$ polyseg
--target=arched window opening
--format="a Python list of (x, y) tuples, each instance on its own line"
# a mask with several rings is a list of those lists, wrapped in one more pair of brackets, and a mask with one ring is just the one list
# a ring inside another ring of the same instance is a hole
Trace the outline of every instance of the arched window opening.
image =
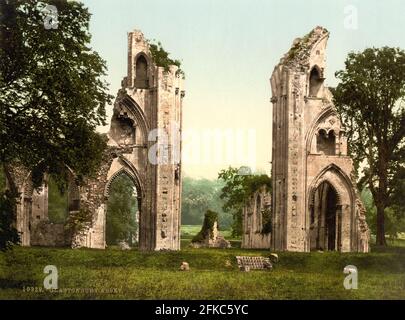
[(327, 249), (332, 251), (336, 249), (336, 232), (337, 224), (336, 226), (337, 199), (337, 195), (333, 187), (329, 187), (326, 195), (325, 204), (325, 222), (327, 238)]
[(338, 200), (338, 196), (336, 190), (329, 182), (325, 181), (320, 184), (313, 193), (313, 203), (310, 208), (311, 222), (312, 225), (310, 231), (310, 246), (311, 250), (331, 250), (329, 251), (339, 250), (340, 246), (340, 236), (341, 228), (339, 219), (340, 219)]
[(78, 211), (80, 210), (80, 198), (79, 189), (74, 179), (72, 179), (69, 184), (68, 191), (68, 210), (69, 212)]
[(123, 145), (132, 145), (136, 143), (136, 134), (135, 130), (134, 121), (127, 117), (115, 115), (112, 120), (111, 123), (110, 135), (118, 144)]
[(309, 86), (309, 96), (312, 97), (317, 97), (321, 87), (323, 83), (323, 79), (321, 76), (319, 71), (317, 67), (313, 67), (310, 73)]
[(149, 87), (148, 74), (148, 67), (146, 58), (142, 55), (140, 55), (136, 61), (136, 70), (135, 83), (135, 87), (140, 88), (147, 88)]
[(48, 185), (48, 217), (50, 222), (55, 223), (62, 223), (66, 222), (69, 213), (69, 209), (68, 192), (65, 190), (61, 190), (55, 180), (50, 176), (49, 176), (47, 181)]
[(139, 206), (138, 202), (137, 191), (133, 181), (128, 175), (123, 172), (123, 173), (114, 178), (109, 187), (109, 195), (107, 204), (106, 227), (106, 242), (107, 246), (116, 246), (116, 245), (132, 247), (137, 247), (139, 243)]
[(256, 212), (256, 231), (261, 231), (261, 211), (262, 207), (261, 202), (261, 197), (259, 193), (256, 198), (256, 209), (255, 214)]
[(328, 155), (335, 155), (336, 153), (336, 139), (335, 135), (333, 131), (330, 131), (328, 135), (325, 130), (321, 129), (318, 133), (317, 138), (317, 152), (321, 154)]
[(261, 210), (261, 199), (260, 195), (257, 195), (256, 202), (256, 213), (259, 214)]

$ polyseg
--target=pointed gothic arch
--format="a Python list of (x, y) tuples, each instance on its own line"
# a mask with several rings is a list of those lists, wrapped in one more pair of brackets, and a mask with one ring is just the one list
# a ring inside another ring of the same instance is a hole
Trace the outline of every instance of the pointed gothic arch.
[(125, 93), (120, 93), (115, 103), (114, 110), (115, 113), (113, 117), (123, 117), (128, 119), (132, 121), (132, 125), (136, 128), (136, 137), (135, 141), (136, 145), (146, 146), (148, 142), (148, 134), (150, 130), (144, 111), (142, 109), (134, 99)]
[(49, 210), (50, 197), (48, 180), (49, 176), (45, 174), (42, 184), (39, 188), (34, 188), (32, 177), (32, 173), (25, 169), (21, 170), (26, 173), (18, 183), (17, 187), (20, 195), (17, 207), (16, 226), (21, 238), (21, 244), (24, 246), (38, 245), (57, 246), (65, 246), (69, 245), (69, 236), (65, 226), (69, 215), (80, 210), (80, 187), (78, 183), (76, 173), (66, 164), (67, 174), (66, 189), (63, 194), (66, 200), (66, 217), (59, 217), (56, 221), (52, 219)]
[[(338, 115), (335, 109), (332, 105), (327, 106), (313, 121), (308, 130), (305, 136), (305, 146), (307, 153), (311, 153), (314, 149), (312, 145), (314, 142), (314, 137), (318, 134), (321, 129), (326, 131), (327, 135), (333, 134), (335, 137), (335, 145), (340, 136), (340, 132), (345, 130), (341, 128)], [(324, 128), (320, 125), (329, 119), (329, 118), (334, 119), (334, 123), (330, 124), (329, 128)], [(336, 155), (336, 150), (335, 153)]]
[(123, 174), (127, 176), (133, 183), (136, 189), (137, 197), (137, 198), (141, 198), (142, 196), (142, 189), (141, 184), (139, 178), (135, 172), (130, 169), (129, 169), (125, 167), (122, 167), (119, 169), (110, 177), (105, 186), (104, 192), (104, 196), (107, 198), (109, 197), (111, 184), (112, 184), (115, 179), (119, 176)]
[(135, 57), (135, 77), (134, 81), (135, 87), (142, 89), (146, 89), (149, 88), (149, 63), (146, 54), (142, 52)]
[(309, 82), (308, 95), (310, 97), (315, 97), (317, 98), (323, 85), (324, 79), (322, 70), (320, 69), (318, 65), (314, 65), (311, 69), (309, 73)]
[(355, 194), (353, 194), (354, 187), (349, 177), (336, 164), (330, 164), (321, 170), (316, 176), (308, 189), (307, 207), (308, 235), (308, 243), (307, 245), (310, 250), (325, 250), (350, 251), (352, 245), (350, 237), (344, 235), (353, 233), (354, 209), (354, 205)]
[(261, 231), (262, 227), (262, 211), (261, 213), (262, 207), (262, 198), (260, 193), (258, 193), (256, 197), (255, 217), (255, 227), (256, 231)]
[(140, 226), (145, 222), (142, 215), (142, 193), (141, 184), (136, 174), (126, 167), (122, 167), (115, 172), (106, 183), (104, 195), (106, 199), (105, 202), (105, 206), (103, 212), (103, 225), (102, 236), (104, 240), (105, 245), (110, 244), (108, 241), (111, 241), (112, 239), (116, 240), (116, 238), (108, 238), (109, 233), (107, 231), (109, 227), (113, 226), (107, 222), (111, 213), (108, 208), (110, 204), (111, 187), (116, 180), (120, 177), (124, 176), (128, 178), (132, 183), (135, 190), (136, 201), (136, 205), (135, 220), (137, 223), (137, 229), (133, 234), (131, 231), (131, 236), (127, 239), (120, 239), (126, 241), (132, 245), (135, 243), (139, 246), (139, 241), (141, 237), (144, 229)]

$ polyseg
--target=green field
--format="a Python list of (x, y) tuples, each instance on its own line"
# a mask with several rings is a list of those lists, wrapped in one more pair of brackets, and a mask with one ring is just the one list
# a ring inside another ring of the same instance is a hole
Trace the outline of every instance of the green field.
[[(195, 235), (201, 230), (201, 226), (197, 225), (182, 225), (181, 228), (181, 238), (184, 239), (192, 239), (194, 235)], [(231, 234), (232, 234), (231, 230), (220, 230), (220, 233), (226, 238), (232, 240), (236, 240), (234, 239), (233, 239)]]
[[(166, 299), (396, 299), (405, 299), (405, 247), (392, 247), (385, 249), (373, 248), (373, 252), (368, 254), (342, 254), (334, 252), (295, 253), (287, 252), (279, 253), (280, 260), (271, 271), (260, 271), (242, 272), (237, 269), (235, 255), (257, 255), (268, 256), (270, 252), (265, 250), (219, 249), (193, 249), (188, 247), (189, 240), (182, 240), (183, 249), (178, 252), (157, 252), (143, 253), (136, 250), (126, 251), (111, 248), (106, 250), (84, 249), (29, 248), (17, 247), (13, 250), (5, 253), (0, 253), (0, 299)], [(43, 288), (43, 268), (47, 265), (55, 265), (59, 268), (59, 289), (75, 288), (80, 292), (26, 292), (23, 288)], [(349, 264), (357, 266), (359, 274), (359, 288), (355, 290), (346, 290), (343, 286), (344, 277), (343, 268)], [(187, 272), (179, 271), (179, 267), (182, 261), (187, 261), (190, 265), (191, 270)], [(103, 293), (102, 290), (116, 290), (116, 293)], [(231, 261), (232, 267), (226, 267), (226, 260)], [(83, 289), (99, 290), (97, 292), (87, 292)]]

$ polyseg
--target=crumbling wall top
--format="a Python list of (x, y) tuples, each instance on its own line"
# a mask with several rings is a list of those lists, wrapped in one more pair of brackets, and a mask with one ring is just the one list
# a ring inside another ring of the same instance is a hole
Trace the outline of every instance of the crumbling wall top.
[[(326, 41), (329, 36), (329, 32), (327, 29), (320, 26), (317, 26), (305, 36), (301, 38), (296, 38), (293, 42), (292, 46), (288, 52), (281, 58), (280, 62), (276, 67), (276, 68), (282, 65), (286, 66), (291, 69), (297, 69), (301, 71), (307, 71), (311, 66), (310, 60), (314, 50), (322, 41), (325, 41), (324, 48), (326, 45)], [(315, 52), (315, 54), (320, 55), (320, 52)], [(322, 53), (322, 59), (323, 57), (323, 51)]]

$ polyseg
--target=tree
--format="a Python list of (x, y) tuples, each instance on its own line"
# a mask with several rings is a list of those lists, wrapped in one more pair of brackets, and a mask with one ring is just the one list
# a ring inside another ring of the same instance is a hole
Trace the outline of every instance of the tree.
[(240, 174), (241, 169), (230, 167), (228, 169), (220, 171), (218, 178), (224, 181), (225, 184), (221, 191), (221, 197), (225, 202), (223, 209), (224, 211), (232, 213), (233, 217), (232, 233), (234, 236), (242, 234), (242, 230), (243, 208), (251, 195), (264, 185), (266, 185), (270, 193), (272, 188), (271, 178), (264, 174), (257, 175), (249, 174)]
[(182, 224), (189, 225), (198, 225), (203, 223), (204, 214), (208, 209), (212, 209), (213, 211), (217, 212), (219, 216), (220, 226), (222, 230), (226, 229), (230, 229), (232, 222), (232, 215), (222, 210), (224, 202), (220, 197), (221, 190), (224, 185), (222, 181), (217, 180), (199, 179), (194, 179), (190, 177), (184, 177), (182, 183), (183, 184), (182, 191)]
[(400, 167), (396, 170), (395, 174), (392, 179), (393, 180), (391, 193), (390, 198), (390, 203), (396, 213), (405, 217), (405, 196), (404, 198), (405, 192), (405, 167)]
[(10, 191), (6, 190), (6, 182), (3, 170), (0, 167), (0, 231), (0, 250), (6, 250), (11, 248), (12, 244), (19, 243), (19, 236), (14, 224), (15, 220), (14, 213), (12, 209), (15, 205), (15, 198), (11, 197), (9, 194)]
[[(90, 41), (89, 26), (90, 13), (81, 3), (63, 0), (47, 1), (24, 0), (2, 1), (0, 7), (3, 18), (0, 24), (0, 61), (0, 123), (1, 127), (0, 136), (1, 145), (0, 152), (0, 160), (3, 164), (17, 161), (30, 169), (36, 169), (38, 179), (42, 178), (42, 174), (47, 171), (59, 178), (67, 165), (80, 176), (86, 175), (95, 168), (105, 145), (104, 139), (95, 132), (96, 126), (105, 124), (105, 105), (111, 102), (111, 97), (107, 92), (107, 84), (102, 79), (106, 72), (105, 62), (89, 46)], [(42, 9), (48, 4), (55, 5), (58, 10), (58, 29), (46, 29), (43, 24), (47, 13)]]
[(10, 191), (7, 190), (1, 194), (2, 199), (0, 199), (0, 250), (6, 250), (11, 248), (13, 244), (16, 244), (20, 242), (19, 235), (15, 227), (15, 212), (13, 209), (15, 206), (15, 198), (10, 195)]
[(165, 72), (167, 72), (170, 70), (170, 66), (174, 65), (178, 67), (177, 72), (176, 70), (176, 75), (181, 76), (184, 80), (185, 78), (185, 73), (181, 68), (181, 61), (176, 59), (174, 60), (168, 56), (171, 54), (165, 50), (159, 40), (157, 44), (155, 39), (152, 40), (148, 40), (149, 47), (152, 58), (155, 64), (160, 67), (163, 67)]
[(358, 183), (367, 185), (371, 192), (377, 209), (377, 225), (376, 244), (381, 245), (386, 245), (385, 234), (385, 210), (390, 204), (390, 200), (397, 171), (404, 166), (405, 124), (405, 110), (404, 106), (405, 86), (405, 52), (397, 48), (382, 47), (384, 48), (369, 48), (360, 53), (350, 53), (345, 63), (345, 70), (338, 71), (336, 75), (341, 81), (334, 92), (335, 104), (346, 126), (351, 155), (354, 160), (356, 169), (363, 168), (363, 176)]
[[(99, 163), (106, 144), (105, 138), (96, 132), (96, 126), (105, 124), (105, 105), (111, 102), (112, 97), (107, 92), (107, 85), (103, 79), (106, 72), (106, 65), (97, 53), (90, 48), (89, 20), (90, 14), (83, 4), (74, 1), (60, 0), (37, 1), (33, 0), (5, 0), (0, 2), (0, 136), (0, 162), (9, 178), (8, 164), (19, 164), (33, 172), (34, 186), (40, 186), (45, 172), (51, 174), (61, 188), (66, 184), (67, 166), (77, 174), (79, 180), (95, 171)], [(44, 23), (47, 18), (46, 5), (55, 5), (58, 11), (58, 24), (56, 29), (46, 29)], [(15, 188), (10, 180), (11, 197), (16, 197)]]
[(393, 178), (393, 182), (392, 191), (390, 197), (390, 207), (393, 217), (395, 229), (396, 233), (395, 233), (394, 237), (397, 237), (398, 233), (402, 233), (405, 232), (405, 196), (404, 198), (405, 192), (405, 167), (400, 167), (396, 172)]
[(55, 223), (65, 223), (69, 213), (68, 208), (68, 195), (66, 190), (62, 192), (58, 186), (50, 176), (47, 182), (48, 188), (48, 217), (50, 222)]
[(132, 237), (137, 233), (138, 223), (136, 220), (136, 211), (138, 210), (137, 199), (134, 193), (134, 183), (125, 175), (119, 175), (113, 182), (110, 188), (110, 194), (107, 207), (106, 228), (106, 241), (108, 245), (115, 245), (120, 241), (124, 241), (132, 243)]
[[(404, 208), (397, 204), (391, 201), (391, 206), (386, 208), (385, 213), (385, 234), (389, 236), (389, 238), (393, 240), (397, 238), (400, 233), (405, 232), (405, 221)], [(368, 188), (364, 188), (361, 193), (361, 198), (365, 206), (367, 213), (367, 222), (372, 234), (376, 234), (377, 230), (377, 214), (376, 207), (373, 200), (372, 194)]]

